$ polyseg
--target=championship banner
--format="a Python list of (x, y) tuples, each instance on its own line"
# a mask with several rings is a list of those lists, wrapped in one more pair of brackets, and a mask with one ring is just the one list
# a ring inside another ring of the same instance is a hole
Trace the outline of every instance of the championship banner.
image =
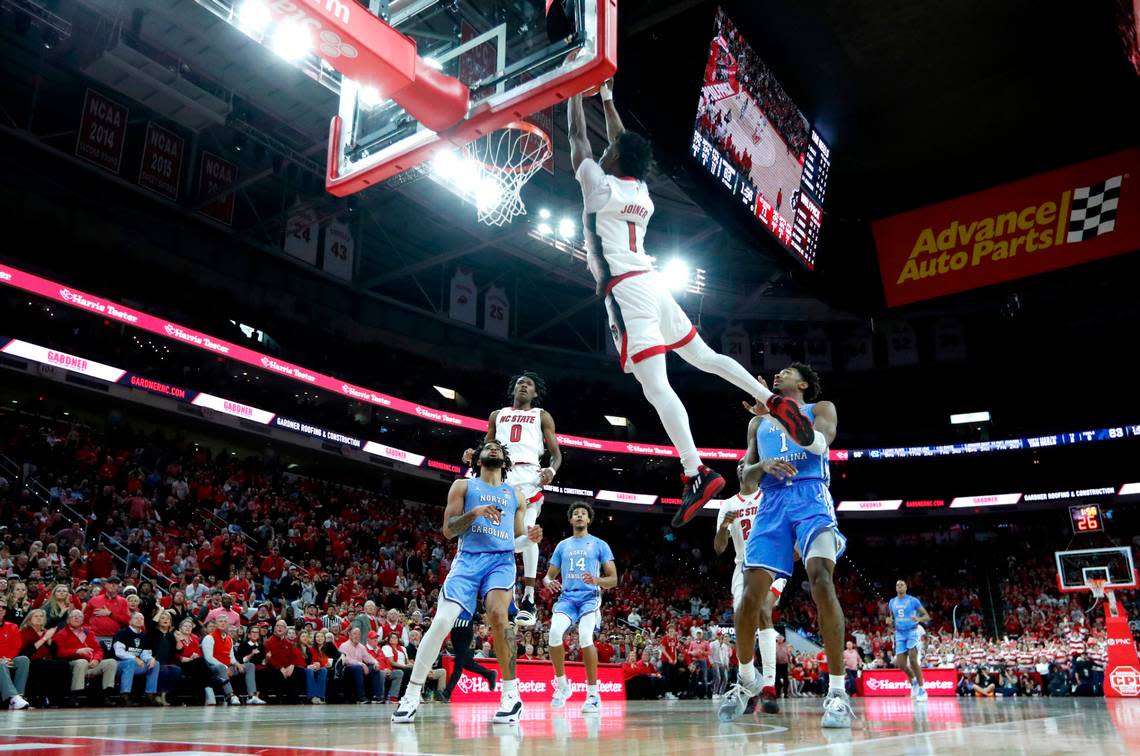
[(199, 201), (212, 200), (201, 208), (199, 212), (227, 225), (232, 225), (235, 202), (235, 194), (231, 191), (225, 192), (237, 182), (237, 165), (209, 152), (202, 153), (198, 192)]
[(734, 324), (724, 330), (721, 340), (722, 352), (738, 362), (751, 373), (753, 369), (752, 360), (752, 347), (749, 333), (740, 326)]
[(1140, 173), (1140, 149), (1130, 149), (877, 221), (873, 229), (887, 305), (894, 307), (1071, 266), (1140, 249), (1140, 192), (1134, 184)]
[(84, 102), (75, 150), (76, 155), (113, 173), (119, 172), (129, 116), (129, 109), (91, 89), (87, 89)]
[(148, 122), (140, 166), (138, 185), (174, 201), (178, 199), (185, 140), (180, 136), (152, 122)]

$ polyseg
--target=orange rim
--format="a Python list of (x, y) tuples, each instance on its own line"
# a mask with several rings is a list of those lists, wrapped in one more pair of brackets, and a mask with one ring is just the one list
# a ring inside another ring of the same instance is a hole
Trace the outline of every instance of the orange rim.
[[(551, 140), (548, 134), (536, 125), (525, 121), (515, 121), (491, 132), (479, 139), (491, 139), (496, 132), (505, 131), (521, 131), (539, 139), (544, 144), (545, 148), (540, 156), (516, 166), (502, 166), (477, 160), (480, 165), (486, 170), (500, 173), (511, 174), (525, 173), (542, 164), (548, 160), (552, 154)], [(473, 140), (463, 147), (470, 155), (470, 148), (477, 140)]]

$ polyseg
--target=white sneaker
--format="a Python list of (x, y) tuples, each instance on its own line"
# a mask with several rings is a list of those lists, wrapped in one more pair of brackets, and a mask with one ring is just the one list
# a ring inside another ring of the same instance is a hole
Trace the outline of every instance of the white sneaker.
[[(731, 687), (726, 694), (718, 710), (718, 719), (722, 722), (730, 722), (740, 717), (744, 712), (750, 699), (760, 693), (759, 689), (754, 690), (739, 682)], [(759, 685), (759, 679), (754, 684)]]
[(214, 690), (211, 688), (205, 688), (205, 706), (216, 706), (216, 696)]
[(674, 694), (670, 692), (666, 692), (663, 697), (663, 700), (667, 700), (672, 701), (677, 700), (677, 698)]
[(420, 703), (418, 696), (404, 696), (400, 701), (396, 709), (391, 718), (391, 723), (413, 723)]
[(231, 695), (229, 700), (229, 704), (235, 706), (241, 705), (241, 699), (236, 695)]
[(493, 718), (492, 722), (496, 724), (515, 723), (520, 720), (523, 709), (523, 702), (517, 693), (512, 694), (503, 694), (500, 705)]
[(568, 683), (564, 686), (556, 683), (551, 703), (551, 708), (557, 709), (563, 707), (567, 701), (572, 695), (572, 689)]
[(10, 699), (8, 708), (11, 710), (21, 710), (29, 708), (30, 705), (21, 695), (17, 694)]
[(247, 700), (247, 703), (251, 705), (266, 705), (266, 701), (262, 700), (256, 694)]
[(581, 713), (599, 713), (601, 706), (600, 697), (596, 695), (588, 695), (586, 700), (581, 707)]
[(920, 688), (915, 696), (915, 700), (921, 702), (925, 702), (928, 698), (928, 694), (925, 688)]
[(916, 682), (912, 682), (911, 687), (911, 699), (917, 699), (919, 694), (920, 689)]
[(821, 724), (823, 728), (851, 728), (854, 713), (845, 690), (830, 690), (827, 695), (824, 702), (824, 712)]

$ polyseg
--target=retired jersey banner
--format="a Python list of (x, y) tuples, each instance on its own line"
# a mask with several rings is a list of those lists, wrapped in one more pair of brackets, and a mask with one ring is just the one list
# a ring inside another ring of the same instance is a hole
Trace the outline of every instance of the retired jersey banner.
[(1140, 174), (1140, 149), (1131, 149), (876, 221), (873, 228), (887, 306), (898, 306), (1067, 267), (1140, 249), (1140, 189), (1135, 185)]

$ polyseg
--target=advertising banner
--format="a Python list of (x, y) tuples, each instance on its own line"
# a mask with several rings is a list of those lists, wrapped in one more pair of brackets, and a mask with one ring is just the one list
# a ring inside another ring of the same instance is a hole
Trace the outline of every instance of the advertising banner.
[[(554, 666), (548, 661), (518, 660), (516, 668), (519, 694), (523, 701), (549, 703), (554, 689)], [(451, 698), (455, 702), (500, 702), (501, 683), (497, 683), (495, 689), (491, 689), (485, 679), (464, 669)], [(618, 699), (623, 701), (626, 697), (624, 676), (621, 666), (616, 664), (598, 664), (598, 690), (603, 701)], [(566, 662), (566, 675), (573, 693), (580, 700), (584, 700), (586, 691), (585, 669), (582, 663)], [(478, 659), (481, 665), (498, 672), (498, 664), (496, 658)], [(441, 661), (449, 676), (454, 665), (454, 657), (444, 656)]]
[(887, 306), (898, 306), (1075, 265), (1140, 249), (1140, 192), (1134, 184), (1140, 173), (1140, 149), (1134, 148), (876, 221), (873, 228)]
[[(911, 697), (911, 685), (905, 673), (899, 669), (878, 669), (876, 670), (864, 670), (859, 679), (858, 685), (860, 694), (867, 697)], [(930, 697), (954, 697), (959, 674), (956, 669), (923, 669), (924, 687)]]

